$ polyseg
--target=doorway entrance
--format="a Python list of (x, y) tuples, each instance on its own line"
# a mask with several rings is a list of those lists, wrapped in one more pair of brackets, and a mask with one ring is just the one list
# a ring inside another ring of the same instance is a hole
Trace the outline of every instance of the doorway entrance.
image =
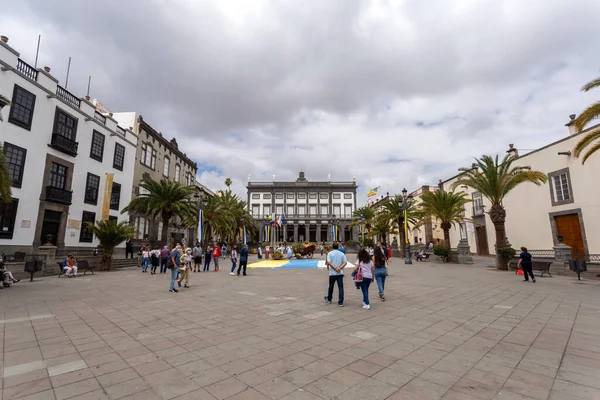
[(578, 214), (569, 214), (567, 215), (555, 216), (556, 228), (558, 234), (563, 236), (563, 243), (571, 247), (571, 254), (576, 254), (581, 255), (585, 254), (585, 249)]
[(317, 230), (317, 226), (315, 225), (309, 225), (309, 242), (316, 242)]
[(298, 240), (299, 242), (303, 242), (305, 241), (307, 237), (306, 232), (306, 226), (304, 225), (299, 225), (298, 228)]
[(476, 229), (477, 252), (479, 256), (489, 256), (489, 248), (487, 238), (486, 226), (478, 226), (474, 229)]
[(45, 210), (41, 232), (40, 243), (45, 244), (49, 242), (55, 246), (57, 246), (61, 220), (62, 212), (55, 211), (49, 210)]

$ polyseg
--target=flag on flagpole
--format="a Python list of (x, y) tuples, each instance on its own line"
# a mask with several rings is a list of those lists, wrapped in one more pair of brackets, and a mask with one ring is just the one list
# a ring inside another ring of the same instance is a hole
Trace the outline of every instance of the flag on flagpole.
[(203, 224), (203, 212), (201, 209), (199, 213), (198, 233), (198, 237), (197, 241), (201, 243), (202, 242)]
[(377, 192), (379, 188), (379, 187), (379, 186), (372, 189), (367, 193), (367, 197), (372, 197), (377, 195)]
[(284, 215), (283, 214), (280, 218), (281, 224), (284, 225), (286, 224), (286, 219)]

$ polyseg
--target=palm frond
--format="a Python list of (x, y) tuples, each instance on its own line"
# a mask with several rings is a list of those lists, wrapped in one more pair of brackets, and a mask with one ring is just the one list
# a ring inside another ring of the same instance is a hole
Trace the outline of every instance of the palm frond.
[(584, 164), (590, 156), (599, 151), (600, 149), (600, 142), (596, 144), (589, 149), (582, 159), (582, 164)]
[(595, 79), (594, 79), (583, 86), (581, 90), (585, 92), (586, 92), (597, 87), (600, 87), (600, 77), (599, 77)]
[(574, 120), (572, 122), (576, 129), (579, 131), (583, 130), (591, 121), (599, 117), (600, 117), (600, 102), (596, 102), (589, 106)]
[(600, 140), (600, 129), (586, 133), (585, 135), (576, 145), (574, 149), (574, 156), (579, 158), (585, 149), (593, 143)]
[(88, 223), (88, 228), (96, 237), (98, 239), (104, 250), (108, 254), (112, 254), (114, 248), (129, 238), (134, 235), (135, 229), (126, 222), (122, 222), (118, 223), (112, 220), (105, 221), (99, 221), (95, 223)]
[(5, 155), (5, 153), (0, 145), (0, 198), (3, 202), (7, 203), (11, 201), (11, 190), (12, 180)]

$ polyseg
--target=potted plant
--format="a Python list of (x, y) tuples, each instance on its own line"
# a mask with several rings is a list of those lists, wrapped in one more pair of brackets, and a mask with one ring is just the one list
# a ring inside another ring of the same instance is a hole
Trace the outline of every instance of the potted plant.
[(442, 245), (438, 245), (434, 246), (433, 251), (434, 255), (438, 256), (444, 263), (448, 261), (450, 257), (450, 250), (446, 247)]

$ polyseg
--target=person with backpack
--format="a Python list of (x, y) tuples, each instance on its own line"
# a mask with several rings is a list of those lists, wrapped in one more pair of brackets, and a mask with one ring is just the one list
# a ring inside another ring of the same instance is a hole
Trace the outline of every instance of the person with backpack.
[(151, 263), (152, 267), (151, 268), (151, 275), (156, 274), (156, 270), (159, 266), (160, 262), (160, 258), (161, 252), (157, 249), (153, 249), (150, 253)]
[(202, 255), (203, 251), (201, 247), (200, 243), (196, 243), (196, 246), (194, 247), (192, 251), (193, 255), (193, 261), (194, 263), (193, 272), (201, 272), (202, 259)]
[(215, 242), (212, 253), (212, 257), (214, 264), (214, 272), (218, 272), (219, 270), (219, 264), (218, 264), (220, 256), (221, 256), (221, 248)]
[(212, 253), (212, 249), (209, 244), (206, 248), (205, 253), (205, 259), (204, 263), (203, 272), (209, 272), (210, 265), (211, 261)]
[(238, 277), (243, 267), (243, 275), (246, 276), (246, 271), (248, 259), (249, 251), (248, 252), (248, 247), (245, 243), (241, 248), (239, 255), (239, 264), (237, 272)]
[(354, 270), (355, 271), (354, 278), (355, 282), (359, 285), (362, 291), (363, 297), (362, 305), (363, 304), (363, 309), (370, 310), (370, 305), (368, 293), (369, 287), (373, 279), (374, 271), (374, 265), (369, 254), (366, 249), (361, 249), (358, 254), (357, 259)]
[(179, 291), (175, 287), (175, 282), (177, 278), (178, 273), (181, 266), (181, 245), (178, 243), (176, 247), (171, 251), (170, 263), (169, 263), (168, 267), (171, 271), (170, 288), (169, 292), (176, 293)]

